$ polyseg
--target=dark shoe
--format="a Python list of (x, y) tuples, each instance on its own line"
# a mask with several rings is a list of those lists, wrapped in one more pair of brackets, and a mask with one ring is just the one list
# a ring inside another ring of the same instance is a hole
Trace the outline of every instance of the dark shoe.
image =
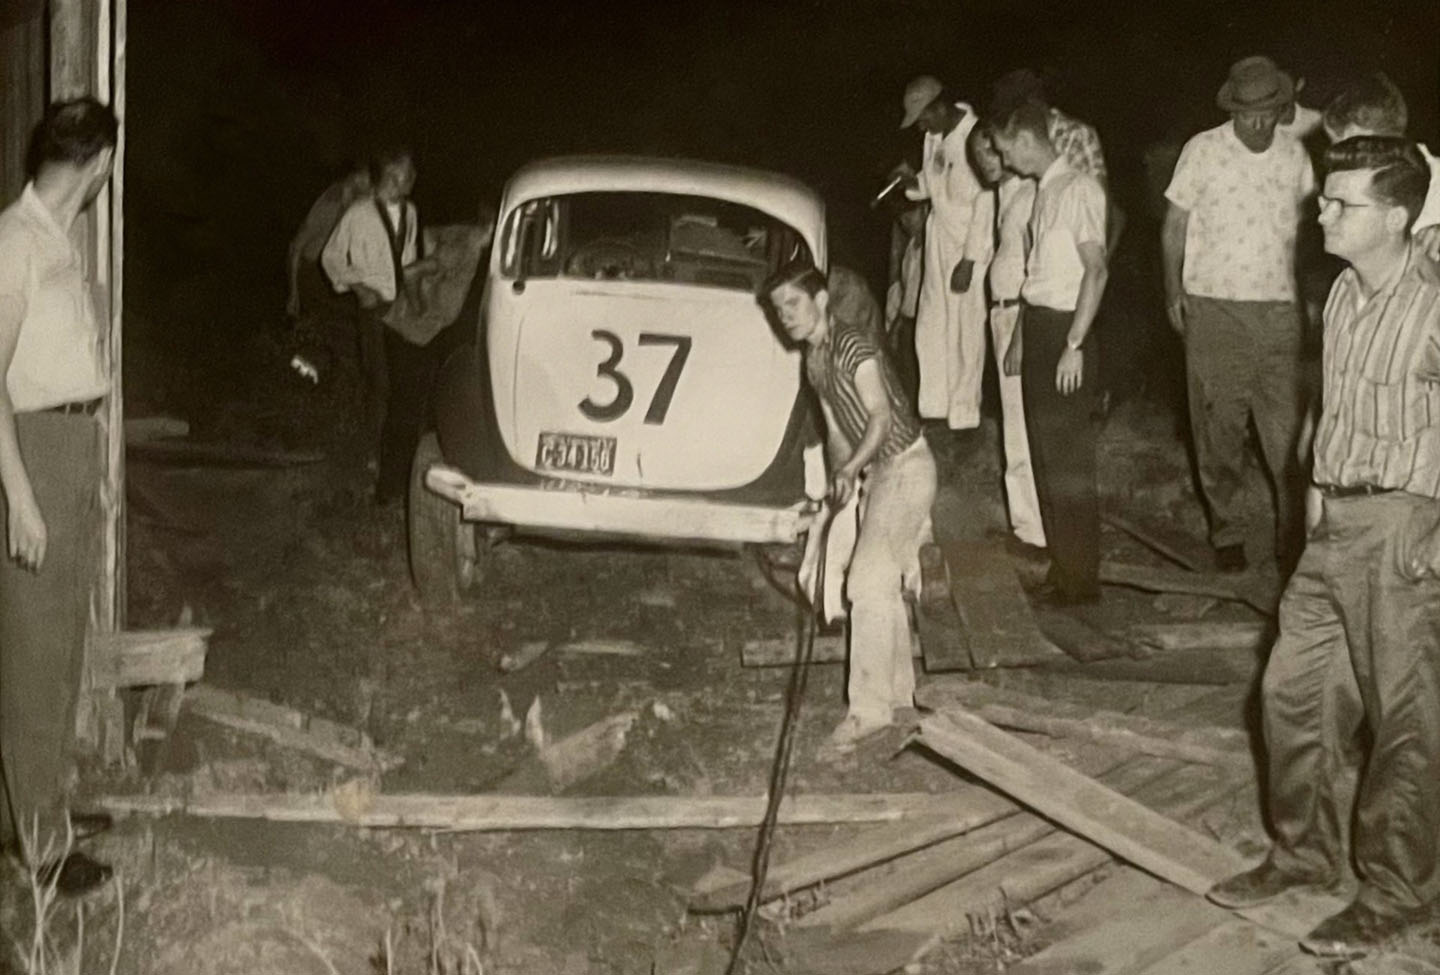
[(1005, 540), (1005, 549), (1010, 556), (1023, 561), (1034, 563), (1044, 563), (1049, 561), (1049, 553), (1047, 548), (1030, 544), (1023, 541), (1013, 534), (1008, 534)]
[(1323, 921), (1300, 941), (1301, 947), (1309, 953), (1322, 957), (1358, 959), (1380, 947), (1429, 914), (1425, 911), (1418, 911), (1382, 914), (1356, 900), (1338, 913)]
[(921, 585), (919, 601), (924, 608), (949, 607), (951, 600), (950, 582), (947, 563), (939, 546), (933, 543), (926, 543), (919, 549), (919, 560), (921, 572)]
[(1258, 866), (1219, 882), (1206, 893), (1207, 899), (1222, 907), (1233, 909), (1249, 908), (1269, 901), (1292, 889), (1307, 887), (1325, 887), (1331, 882), (1326, 878), (1286, 873), (1275, 867), (1269, 857)]
[(1243, 544), (1234, 544), (1216, 548), (1216, 565), (1219, 571), (1226, 573), (1237, 573), (1244, 572), (1248, 567), (1247, 561)]
[(96, 890), (110, 880), (113, 870), (109, 865), (96, 860), (79, 851), (71, 853), (60, 859), (48, 861), (41, 865), (38, 874), (39, 881), (48, 887), (52, 882), (59, 895), (72, 898), (84, 896)]

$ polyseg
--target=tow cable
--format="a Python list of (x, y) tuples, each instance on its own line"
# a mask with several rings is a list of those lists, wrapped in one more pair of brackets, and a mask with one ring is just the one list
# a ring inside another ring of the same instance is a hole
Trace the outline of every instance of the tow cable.
[(739, 931), (724, 975), (736, 975), (740, 961), (752, 936), (767, 880), (772, 843), (790, 769), (796, 727), (807, 684), (825, 586), (826, 551), (831, 520), (826, 519), (821, 529), (813, 591), (816, 596), (806, 604), (803, 586), (797, 586), (801, 599), (797, 604), (797, 654), (791, 670), (778, 742), (771, 769), (766, 808), (758, 833), (752, 863), (752, 883), (741, 919)]

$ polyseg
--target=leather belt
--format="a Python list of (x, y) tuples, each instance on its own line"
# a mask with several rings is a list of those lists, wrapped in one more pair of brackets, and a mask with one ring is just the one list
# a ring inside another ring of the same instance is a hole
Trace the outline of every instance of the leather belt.
[(1396, 488), (1381, 487), (1373, 484), (1342, 485), (1316, 484), (1318, 489), (1325, 498), (1346, 498), (1374, 496), (1394, 492)]
[(995, 300), (990, 302), (990, 309), (1000, 308), (1001, 309), (1015, 307), (1021, 303), (1021, 299), (1018, 297)]
[(71, 415), (92, 415), (97, 412), (103, 400), (101, 397), (86, 401), (64, 403), (47, 408), (44, 412), (53, 412)]

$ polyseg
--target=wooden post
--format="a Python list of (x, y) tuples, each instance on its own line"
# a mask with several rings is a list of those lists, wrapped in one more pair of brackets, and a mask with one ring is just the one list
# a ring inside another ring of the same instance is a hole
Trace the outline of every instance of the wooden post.
[(44, 5), (40, 0), (30, 3), (12, 1), (0, 3), (0, 205), (6, 205), (18, 198), (26, 179), (25, 165), (32, 130), (44, 112), (46, 81)]
[(124, 727), (116, 718), (121, 706), (112, 689), (104, 689), (93, 674), (95, 636), (117, 632), (124, 624), (124, 455), (121, 326), (122, 320), (123, 216), (125, 52), (127, 0), (49, 0), (51, 100), (89, 95), (112, 105), (121, 121), (112, 179), (75, 229), (76, 241), (96, 284), (97, 310), (104, 322), (103, 349), (111, 387), (99, 418), (102, 430), (101, 534), (93, 587), (82, 696), (77, 708), (76, 731), (80, 744), (93, 749), (100, 745), (107, 760), (113, 762), (123, 757), (123, 743), (101, 729)]

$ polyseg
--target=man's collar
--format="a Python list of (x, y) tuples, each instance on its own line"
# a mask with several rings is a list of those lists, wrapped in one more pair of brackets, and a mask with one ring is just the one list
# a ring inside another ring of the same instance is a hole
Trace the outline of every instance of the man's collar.
[(1055, 159), (1040, 177), (1038, 186), (1043, 187), (1054, 178), (1062, 174), (1070, 168), (1063, 154), (1057, 154)]
[(21, 196), (21, 204), (34, 218), (45, 226), (47, 230), (57, 237), (68, 242), (69, 238), (68, 232), (59, 224), (54, 215), (37, 193), (33, 181), (26, 184)]

